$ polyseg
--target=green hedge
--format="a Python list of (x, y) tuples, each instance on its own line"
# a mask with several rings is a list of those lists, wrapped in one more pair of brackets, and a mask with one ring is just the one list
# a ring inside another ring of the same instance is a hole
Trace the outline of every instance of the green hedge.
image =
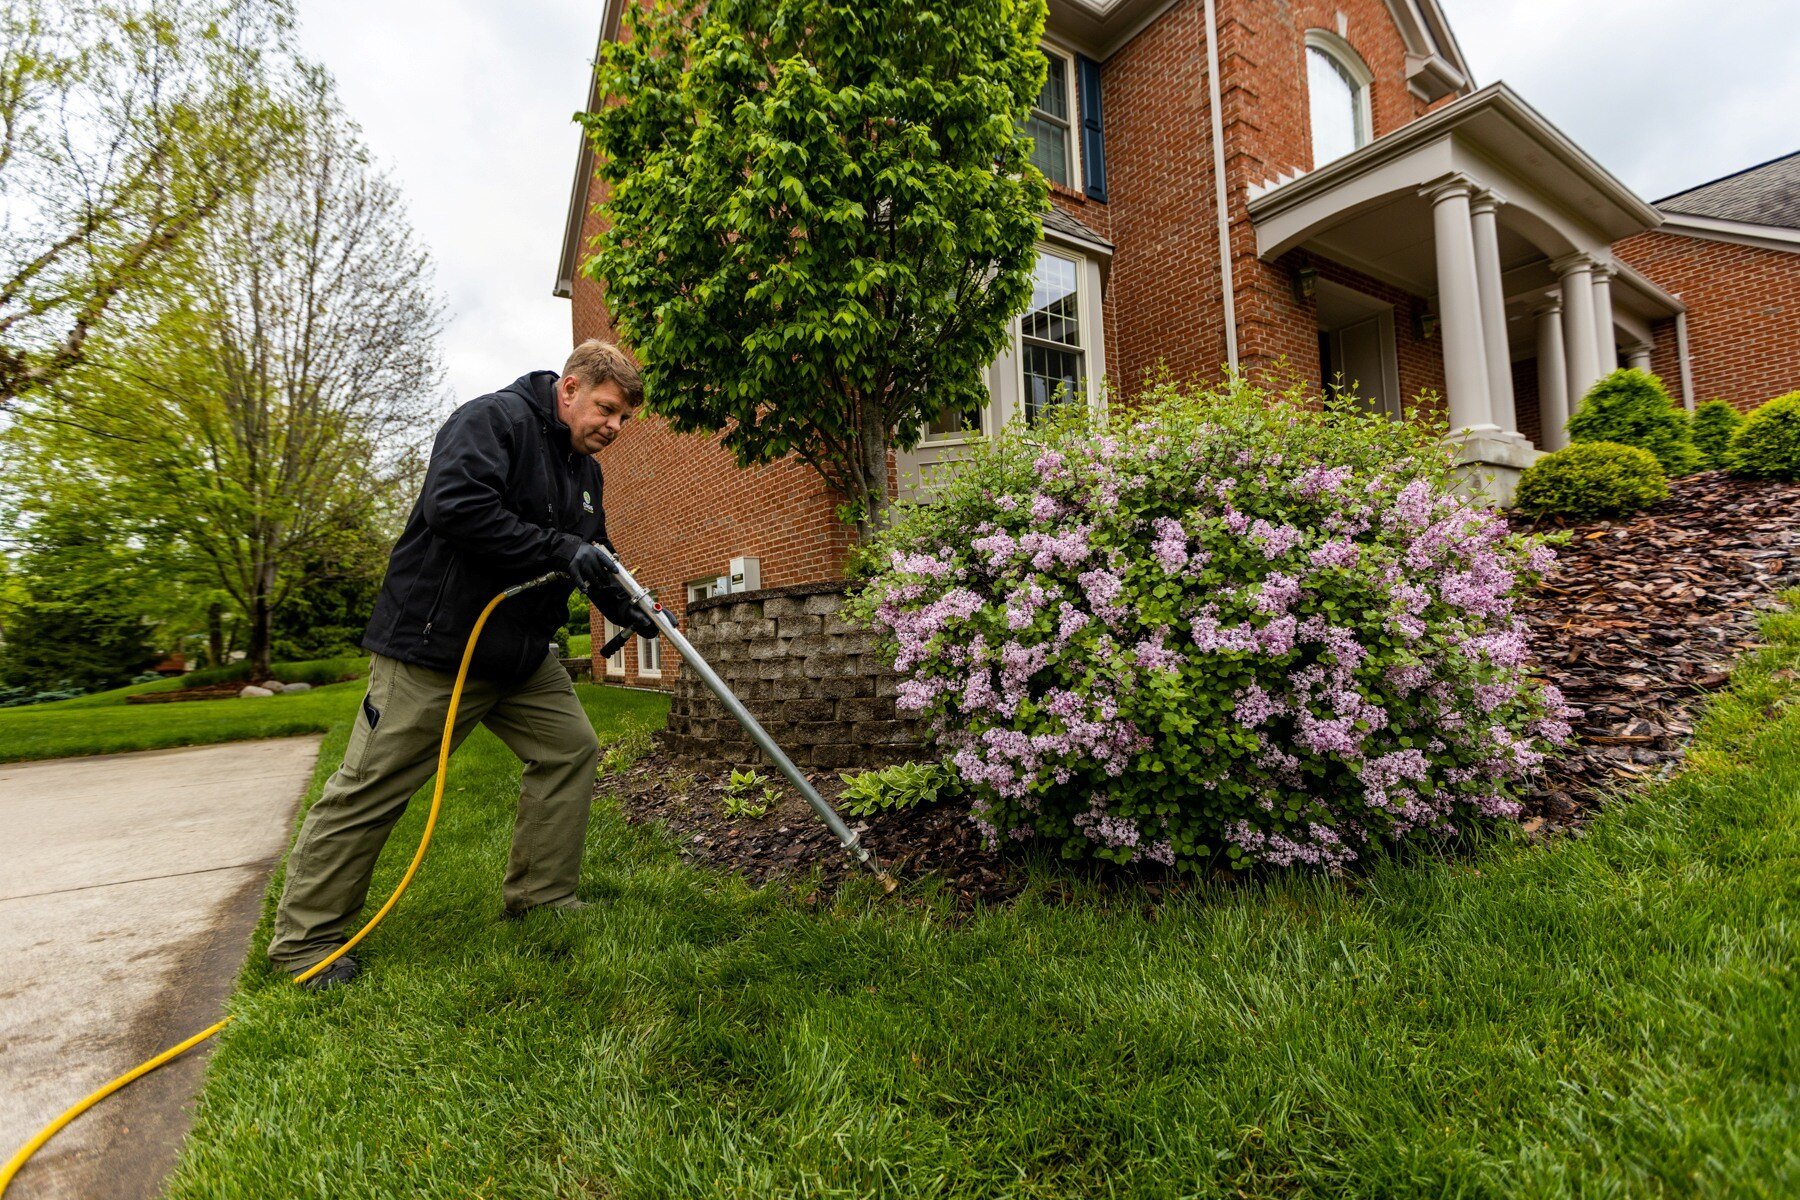
[(1641, 510), (1669, 495), (1667, 476), (1653, 454), (1641, 448), (1605, 442), (1579, 442), (1544, 457), (1522, 473), (1514, 504), (1529, 515), (1580, 518), (1622, 515)]
[(1657, 376), (1633, 368), (1620, 368), (1593, 384), (1566, 426), (1572, 443), (1611, 443), (1642, 448), (1656, 457), (1667, 477), (1677, 477), (1703, 468), (1703, 458), (1694, 445), (1687, 412), (1674, 406)]
[(1727, 467), (1732, 475), (1741, 477), (1800, 481), (1800, 391), (1795, 391), (1769, 401), (1751, 412), (1733, 436), (1727, 456)]
[(1693, 413), (1691, 424), (1692, 439), (1706, 469), (1721, 469), (1727, 466), (1730, 442), (1745, 419), (1731, 404), (1719, 398), (1701, 403)]

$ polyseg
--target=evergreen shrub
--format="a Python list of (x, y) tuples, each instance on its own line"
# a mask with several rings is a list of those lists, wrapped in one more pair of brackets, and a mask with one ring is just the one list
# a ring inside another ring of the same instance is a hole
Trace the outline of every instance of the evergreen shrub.
[(1654, 455), (1669, 478), (1694, 473), (1703, 467), (1702, 455), (1694, 446), (1688, 413), (1674, 406), (1657, 376), (1634, 368), (1619, 368), (1596, 382), (1584, 396), (1577, 412), (1568, 420), (1567, 429), (1572, 442), (1606, 442), (1639, 447)]
[(1785, 480), (1800, 480), (1800, 391), (1795, 391), (1769, 401), (1751, 411), (1733, 437), (1728, 452), (1727, 468), (1732, 475), (1740, 477)]
[(1047, 838), (1066, 854), (1198, 870), (1216, 862), (1340, 868), (1376, 845), (1448, 838), (1476, 823), (1517, 816), (1519, 791), (1568, 732), (1563, 697), (1527, 672), (1528, 642), (1514, 600), (1554, 559), (1542, 540), (1510, 532), (1500, 515), (1456, 494), (1440, 428), (1365, 416), (1335, 401), (1318, 410), (1302, 391), (1272, 395), (1240, 381), (1219, 393), (1156, 387), (1130, 412), (1095, 418), (1078, 406), (978, 443), (929, 504), (908, 510), (879, 543), (880, 565), (851, 607), (881, 632), (900, 679), (897, 707), (924, 717), (942, 757), (971, 792), (971, 815), (987, 840)]
[(1691, 424), (1693, 442), (1703, 461), (1705, 469), (1721, 469), (1727, 467), (1730, 443), (1737, 430), (1742, 426), (1744, 418), (1734, 407), (1724, 400), (1716, 399), (1700, 403), (1693, 414)]
[(1514, 500), (1516, 508), (1535, 517), (1560, 516), (1576, 519), (1626, 515), (1641, 510), (1669, 496), (1667, 477), (1654, 455), (1641, 448), (1605, 442), (1579, 442), (1544, 457), (1522, 473)]

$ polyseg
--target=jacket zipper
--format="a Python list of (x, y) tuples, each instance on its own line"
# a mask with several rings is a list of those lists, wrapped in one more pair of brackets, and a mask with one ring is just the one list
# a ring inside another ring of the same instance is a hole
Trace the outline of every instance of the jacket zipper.
[(428, 610), (427, 619), (423, 627), (422, 638), (428, 639), (433, 627), (436, 614), (440, 606), (447, 587), (451, 567), (447, 563), (444, 573), (436, 590), (431, 608)]

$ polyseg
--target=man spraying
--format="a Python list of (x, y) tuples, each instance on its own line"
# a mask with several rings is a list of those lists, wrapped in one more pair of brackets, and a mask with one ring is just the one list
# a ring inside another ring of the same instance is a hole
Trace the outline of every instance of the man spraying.
[[(658, 627), (613, 583), (595, 543), (607, 545), (600, 469), (593, 456), (617, 437), (643, 401), (642, 378), (618, 347), (592, 339), (575, 348), (561, 373), (536, 371), (456, 409), (437, 434), (423, 488), (394, 550), (362, 645), (372, 653), (369, 683), (342, 762), (307, 815), (292, 850), (268, 954), (277, 967), (297, 975), (341, 946), (365, 901), (378, 855), (411, 797), (433, 774), (456, 671), (477, 615), (495, 593), (547, 571), (563, 570), (577, 580), (609, 621), (653, 638)], [(565, 671), (549, 648), (566, 617), (569, 586), (545, 586), (521, 595), (494, 611), (475, 649), (457, 718), (455, 745), (479, 722), (491, 730), (526, 764), (501, 902), (508, 917), (541, 907), (567, 912), (583, 907), (576, 893), (599, 745)], [(347, 954), (303, 985), (318, 990), (352, 981), (361, 967)]]

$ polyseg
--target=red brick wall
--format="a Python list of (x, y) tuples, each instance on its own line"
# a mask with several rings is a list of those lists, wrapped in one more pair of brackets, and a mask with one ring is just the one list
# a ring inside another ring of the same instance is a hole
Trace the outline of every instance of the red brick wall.
[(1515, 360), (1511, 363), (1517, 430), (1536, 446), (1541, 446), (1542, 423), (1540, 397), (1538, 387), (1538, 361), (1535, 356), (1521, 360)]
[[(1204, 8), (1201, 0), (1181, 0), (1103, 66), (1109, 205), (1059, 187), (1052, 202), (1116, 244), (1103, 303), (1108, 375), (1127, 394), (1159, 363), (1181, 377), (1213, 379), (1226, 359), (1206, 74)], [(1285, 357), (1287, 377), (1317, 383), (1319, 370), (1313, 306), (1293, 300), (1287, 264), (1260, 264), (1246, 207), (1248, 185), (1311, 163), (1303, 39), (1308, 28), (1337, 29), (1339, 12), (1347, 19), (1344, 35), (1376, 75), (1370, 94), (1375, 135), (1385, 134), (1430, 109), (1405, 89), (1405, 49), (1382, 0), (1311, 0), (1279, 4), (1222, 0), (1220, 11), (1221, 80), (1241, 357), (1247, 367), (1268, 369)], [(645, 415), (603, 456), (609, 524), (626, 563), (678, 614), (684, 608), (684, 582), (722, 572), (730, 554), (758, 555), (766, 587), (830, 578), (840, 573), (850, 538), (831, 512), (835, 500), (808, 469), (791, 462), (744, 473), (709, 439), (675, 436), (654, 416)], [(1320, 271), (1395, 304), (1402, 393), (1444, 389), (1438, 344), (1415, 337), (1415, 315), (1424, 302), (1327, 262)], [(573, 288), (573, 336), (611, 336), (602, 298), (594, 284), (578, 276)], [(635, 642), (627, 652), (627, 682), (636, 682)], [(592, 212), (584, 223), (584, 243), (600, 231)], [(672, 656), (659, 685), (673, 683)]]
[[(1743, 411), (1800, 387), (1800, 254), (1651, 230), (1615, 244), (1614, 253), (1669, 292), (1678, 295), (1686, 307), (1695, 403), (1721, 397)], [(1680, 374), (1675, 358), (1673, 321), (1659, 326), (1651, 363), (1673, 397), (1680, 397)]]
[[(1370, 90), (1372, 133), (1378, 138), (1418, 118), (1435, 107), (1411, 94), (1405, 82), (1405, 46), (1383, 0), (1310, 0), (1273, 4), (1250, 0), (1224, 0), (1220, 7), (1222, 100), (1226, 132), (1228, 196), (1231, 214), (1234, 286), (1238, 299), (1240, 358), (1246, 370), (1270, 369), (1284, 359), (1302, 378), (1319, 378), (1315, 312), (1293, 296), (1289, 260), (1268, 264), (1256, 258), (1254, 231), (1247, 212), (1247, 189), (1286, 172), (1309, 170), (1313, 165), (1306, 80), (1305, 35), (1312, 28), (1338, 33), (1338, 14), (1346, 18), (1342, 36), (1363, 59), (1374, 77)], [(1416, 354), (1410, 368), (1405, 344), (1411, 326), (1402, 331), (1398, 314), (1403, 394), (1410, 398), (1417, 390), (1408, 379), (1437, 380), (1427, 385), (1442, 391), (1442, 361), (1427, 367)], [(1442, 359), (1432, 341), (1432, 356)]]

